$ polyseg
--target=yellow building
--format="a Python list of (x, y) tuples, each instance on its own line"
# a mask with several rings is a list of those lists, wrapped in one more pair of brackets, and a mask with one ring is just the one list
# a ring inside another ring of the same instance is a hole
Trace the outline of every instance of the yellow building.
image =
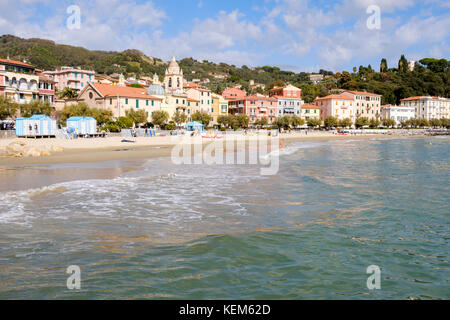
[(314, 105), (306, 104), (301, 106), (301, 118), (305, 120), (306, 121), (313, 118), (320, 119), (320, 108)]
[(218, 94), (212, 93), (212, 103), (211, 112), (212, 120), (212, 124), (216, 125), (218, 117), (222, 115), (227, 115), (228, 113), (228, 100), (227, 100), (222, 96)]

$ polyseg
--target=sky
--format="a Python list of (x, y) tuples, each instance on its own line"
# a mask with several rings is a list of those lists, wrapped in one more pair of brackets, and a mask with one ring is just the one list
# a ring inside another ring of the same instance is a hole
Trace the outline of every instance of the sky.
[(405, 54), (408, 60), (417, 61), (426, 57), (450, 59), (450, 0), (362, 0), (316, 1), (300, 0), (167, 0), (163, 1), (157, 0), (0, 0), (0, 35), (10, 34), (24, 38), (36, 37), (53, 40), (57, 43), (80, 46), (90, 49), (113, 51), (137, 49), (148, 55), (168, 60), (174, 55), (179, 59), (190, 57), (197, 59), (251, 67), (269, 65), (297, 72), (316, 72), (322, 69), (336, 71), (351, 70), (355, 67), (371, 65), (378, 70), (381, 58), (386, 58), (389, 66), (396, 66), (401, 54)]

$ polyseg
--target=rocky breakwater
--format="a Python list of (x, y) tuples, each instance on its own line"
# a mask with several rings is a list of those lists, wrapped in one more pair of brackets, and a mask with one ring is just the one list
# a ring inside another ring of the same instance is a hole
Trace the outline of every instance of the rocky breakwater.
[(0, 151), (0, 156), (7, 157), (14, 157), (18, 158), (27, 157), (37, 157), (48, 156), (54, 153), (63, 151), (63, 147), (51, 145), (49, 146), (42, 146), (42, 147), (27, 145), (27, 143), (23, 141), (19, 140), (15, 140), (1, 150)]

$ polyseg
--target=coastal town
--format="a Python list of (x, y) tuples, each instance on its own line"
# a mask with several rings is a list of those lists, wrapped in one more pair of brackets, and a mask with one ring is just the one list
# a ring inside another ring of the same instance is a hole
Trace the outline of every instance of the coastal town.
[[(428, 96), (415, 96), (401, 99), (400, 105), (382, 105), (382, 96), (376, 93), (341, 89), (335, 93), (316, 98), (312, 103), (305, 103), (302, 97), (302, 90), (290, 83), (267, 90), (267, 94), (255, 93), (249, 94), (238, 85), (224, 89), (220, 94), (214, 92), (198, 81), (187, 81), (174, 56), (162, 76), (155, 73), (153, 77), (126, 78), (122, 74), (111, 76), (98, 74), (93, 70), (84, 70), (78, 67), (62, 67), (56, 70), (41, 70), (28, 63), (9, 59), (0, 59), (0, 98), (19, 107), (9, 116), (2, 115), (2, 128), (15, 129), (16, 136), (37, 135), (56, 136), (52, 129), (46, 130), (42, 135), (28, 124), (23, 128), (18, 128), (26, 122), (15, 121), (26, 119), (20, 111), (20, 105), (37, 101), (45, 103), (51, 107), (46, 117), (55, 120), (51, 127), (56, 128), (56, 119), (61, 112), (81, 103), (89, 109), (101, 110), (103, 115), (107, 114), (113, 120), (125, 118), (132, 113), (139, 113), (141, 119), (131, 122), (130, 126), (150, 125), (170, 129), (185, 128), (190, 123), (201, 123), (203, 128), (213, 127), (225, 129), (229, 127), (248, 127), (271, 128), (284, 127), (284, 129), (330, 127), (356, 128), (404, 127), (410, 124), (415, 127), (420, 126), (447, 127), (450, 116), (450, 99), (444, 97)], [(62, 98), (58, 96), (58, 92), (70, 92)], [(92, 125), (93, 129), (88, 134), (97, 133), (96, 125)], [(321, 78), (313, 77), (312, 81), (321, 81)], [(89, 114), (74, 114), (86, 118)], [(99, 131), (109, 131), (107, 125)]]

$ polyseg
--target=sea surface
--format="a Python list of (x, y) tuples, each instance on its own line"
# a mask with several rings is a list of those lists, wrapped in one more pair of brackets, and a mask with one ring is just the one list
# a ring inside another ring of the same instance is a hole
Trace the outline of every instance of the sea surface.
[[(2, 168), (3, 175), (10, 173), (8, 179), (0, 179), (0, 293), (0, 299), (450, 299), (450, 293), (450, 138), (432, 137), (415, 139), (367, 140), (293, 143), (281, 151), (279, 174), (272, 176), (261, 176), (259, 166), (243, 165), (174, 165), (170, 159), (130, 160), (85, 164), (65, 164)], [(65, 270), (72, 265), (80, 266), (81, 274), (81, 290), (68, 290), (66, 283), (69, 274)], [(373, 264), (380, 268), (381, 289), (369, 290), (367, 268)], [(58, 181), (46, 186), (39, 186), (42, 176), (54, 177), (70, 171), (73, 181)], [(116, 173), (108, 178), (94, 173), (110, 170)], [(12, 183), (11, 174), (21, 180)]]

